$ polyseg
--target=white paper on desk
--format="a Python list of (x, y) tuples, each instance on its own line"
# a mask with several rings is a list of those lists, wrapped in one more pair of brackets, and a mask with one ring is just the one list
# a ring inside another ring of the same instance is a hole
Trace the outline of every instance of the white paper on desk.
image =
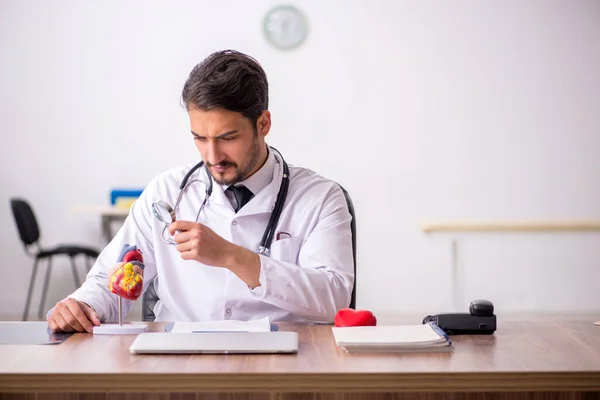
[(222, 332), (231, 331), (254, 332), (266, 332), (270, 331), (270, 322), (268, 316), (262, 319), (246, 321), (232, 320), (211, 321), (203, 322), (175, 322), (171, 331), (173, 333), (207, 332)]
[(393, 326), (367, 326), (345, 327), (332, 327), (332, 331), (336, 342), (339, 346), (344, 347), (399, 348), (423, 348), (439, 346), (448, 346), (451, 342), (447, 336), (443, 334), (439, 328), (435, 329), (432, 324), (419, 324), (417, 325)]

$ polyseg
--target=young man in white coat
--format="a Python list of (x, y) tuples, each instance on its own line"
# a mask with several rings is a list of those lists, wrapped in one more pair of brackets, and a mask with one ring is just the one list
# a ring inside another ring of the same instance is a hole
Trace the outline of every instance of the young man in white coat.
[[(189, 115), (192, 138), (205, 164), (192, 174), (182, 193), (179, 186), (192, 165), (181, 166), (167, 171), (153, 179), (133, 206), (121, 229), (102, 252), (81, 287), (57, 304), (48, 314), (49, 327), (54, 331), (92, 332), (94, 325), (118, 320), (118, 297), (108, 290), (108, 273), (114, 269), (124, 245), (135, 245), (142, 251), (144, 259), (144, 289), (153, 281), (159, 299), (153, 310), (157, 321), (175, 321), (248, 320), (268, 317), (273, 321), (306, 321), (331, 323), (339, 308), (349, 307), (354, 281), (351, 218), (345, 197), (340, 186), (305, 168), (289, 166), (289, 187), (268, 255), (257, 252), (275, 205), (284, 177), (282, 156), (266, 144), (265, 139), (271, 128), (271, 115), (268, 109), (268, 81), (262, 68), (252, 57), (229, 50), (214, 53), (192, 70), (184, 86), (182, 96)], [(176, 221), (166, 227), (153, 215), (152, 204), (162, 199), (174, 208)], [(123, 299), (123, 308), (125, 316), (134, 302)], [(202, 208), (211, 177), (213, 185), (211, 194)], [(169, 237), (177, 243), (167, 244)]]

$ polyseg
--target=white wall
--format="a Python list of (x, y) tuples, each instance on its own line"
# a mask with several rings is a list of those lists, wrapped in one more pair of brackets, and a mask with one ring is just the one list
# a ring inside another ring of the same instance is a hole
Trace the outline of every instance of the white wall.
[[(0, 1), (0, 133), (1, 137), (0, 266), (4, 287), (0, 294), (0, 318), (20, 318), (32, 264), (20, 245), (7, 200), (12, 196), (24, 196), (34, 203), (46, 245), (70, 241), (101, 244), (98, 217), (71, 213), (70, 208), (83, 204), (107, 204), (111, 186), (144, 186), (153, 175), (178, 163), (197, 159), (185, 113), (179, 103), (180, 89), (190, 69), (212, 51), (231, 47), (260, 59), (270, 78), (273, 127), (269, 140), (293, 164), (307, 166), (343, 184), (354, 197), (358, 223), (358, 306), (380, 314), (439, 312), (450, 308), (450, 247), (447, 238), (429, 238), (418, 229), (422, 219), (600, 218), (600, 40), (600, 3), (596, 1), (546, 0), (491, 2), (467, 1), (294, 1), (310, 20), (310, 35), (304, 46), (290, 53), (270, 48), (261, 34), (261, 19), (274, 1), (44, 1)], [(477, 296), (494, 300), (498, 311), (600, 310), (600, 235), (478, 236), (461, 246), (462, 266), (467, 270), (463, 306)], [(52, 276), (48, 307), (74, 289), (68, 265), (62, 262)]]

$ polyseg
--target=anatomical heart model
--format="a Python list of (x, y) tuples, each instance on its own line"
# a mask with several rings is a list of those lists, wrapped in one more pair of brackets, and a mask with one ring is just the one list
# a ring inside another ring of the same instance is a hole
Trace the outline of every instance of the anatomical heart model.
[(126, 245), (122, 251), (119, 260), (123, 263), (121, 266), (117, 265), (109, 275), (109, 288), (111, 292), (129, 300), (137, 300), (142, 293), (143, 287), (143, 272), (144, 268), (142, 252), (135, 246), (128, 246)]
[(136, 334), (146, 331), (148, 325), (144, 324), (123, 324), (123, 309), (122, 304), (123, 298), (133, 301), (137, 300), (141, 295), (143, 291), (143, 275), (144, 267), (142, 251), (135, 246), (126, 244), (119, 255), (118, 262), (108, 275), (108, 289), (117, 296), (118, 306), (118, 324), (104, 324), (94, 327), (94, 334)]

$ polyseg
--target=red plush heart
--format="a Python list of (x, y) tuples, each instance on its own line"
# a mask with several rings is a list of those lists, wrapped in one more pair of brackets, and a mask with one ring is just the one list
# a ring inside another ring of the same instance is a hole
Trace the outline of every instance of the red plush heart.
[(371, 311), (365, 310), (356, 310), (349, 308), (339, 309), (334, 319), (334, 323), (336, 327), (363, 326), (375, 326), (377, 322), (376, 318)]

